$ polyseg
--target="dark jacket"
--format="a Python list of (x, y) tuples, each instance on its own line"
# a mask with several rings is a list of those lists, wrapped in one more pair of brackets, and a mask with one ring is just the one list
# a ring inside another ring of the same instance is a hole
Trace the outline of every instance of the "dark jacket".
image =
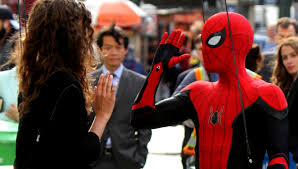
[(289, 119), (289, 151), (292, 152), (294, 161), (297, 163), (298, 161), (298, 127), (297, 123), (298, 117), (298, 80), (296, 79), (292, 84), (287, 97), (288, 105), (288, 109), (289, 115), (288, 113)]
[[(132, 169), (136, 169), (140, 167), (145, 164), (146, 159), (148, 152), (147, 145), (151, 138), (151, 134), (152, 134), (150, 129), (137, 129), (132, 127), (130, 122), (131, 118), (131, 108), (134, 102), (134, 100), (143, 85), (145, 81), (145, 77), (124, 67), (118, 86), (115, 105), (112, 115), (106, 127), (101, 140), (102, 144), (102, 151), (104, 148), (105, 144), (108, 137), (111, 137), (112, 147), (112, 152), (115, 159), (119, 168)], [(102, 72), (102, 67), (96, 71), (92, 73), (92, 77), (96, 80), (94, 81), (93, 86), (98, 82), (99, 77)], [(103, 155), (103, 150), (100, 154)], [(99, 162), (102, 159), (98, 158)]]
[(65, 72), (57, 72), (52, 75), (44, 84), (41, 89), (38, 97), (32, 102), (31, 101), (30, 109), (20, 120), (19, 128), (17, 136), (16, 149), (15, 169), (33, 169), (56, 168), (75, 168), (88, 169), (90, 163), (97, 159), (100, 149), (100, 142), (98, 136), (94, 133), (88, 132), (87, 121), (87, 115), (84, 98), (81, 87), (75, 77)]

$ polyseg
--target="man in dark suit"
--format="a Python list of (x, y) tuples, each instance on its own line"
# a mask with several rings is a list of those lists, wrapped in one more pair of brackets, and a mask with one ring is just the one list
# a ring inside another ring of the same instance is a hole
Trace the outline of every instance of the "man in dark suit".
[(145, 81), (145, 77), (142, 75), (125, 68), (122, 63), (127, 52), (128, 42), (128, 38), (121, 28), (113, 26), (101, 29), (96, 41), (103, 64), (104, 65), (90, 75), (95, 79), (93, 86), (97, 83), (100, 74), (108, 72), (114, 75), (113, 83), (118, 83), (118, 86), (116, 94), (116, 102), (114, 110), (101, 139), (102, 147), (102, 151), (99, 159), (94, 164), (94, 169), (140, 169), (144, 166), (148, 152), (147, 145), (151, 137), (151, 130), (147, 129), (136, 129), (132, 127), (130, 123), (131, 117), (131, 108), (135, 98)]

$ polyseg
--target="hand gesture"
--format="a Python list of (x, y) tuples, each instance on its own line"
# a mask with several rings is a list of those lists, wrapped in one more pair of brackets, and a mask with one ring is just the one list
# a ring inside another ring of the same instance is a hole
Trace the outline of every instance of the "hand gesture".
[(113, 77), (108, 71), (105, 75), (101, 74), (97, 84), (94, 89), (94, 94), (93, 107), (97, 117), (104, 120), (108, 121), (110, 118), (114, 107), (115, 101), (115, 96), (117, 85), (116, 83), (113, 87), (112, 85)]
[(6, 116), (16, 121), (19, 121), (19, 113), (16, 105), (15, 104), (11, 104), (7, 111), (5, 112)]
[[(160, 45), (157, 50), (154, 57), (153, 65), (156, 65), (161, 64), (163, 70), (167, 70), (167, 69), (172, 67), (182, 61), (189, 58), (190, 56), (191, 55), (187, 54), (180, 55), (179, 51), (182, 46), (185, 39), (185, 35), (183, 33), (181, 36), (181, 31), (179, 30), (174, 30), (167, 39), (168, 34), (169, 33), (165, 32), (160, 43)], [(157, 68), (156, 66), (157, 71), (161, 68), (157, 66)]]

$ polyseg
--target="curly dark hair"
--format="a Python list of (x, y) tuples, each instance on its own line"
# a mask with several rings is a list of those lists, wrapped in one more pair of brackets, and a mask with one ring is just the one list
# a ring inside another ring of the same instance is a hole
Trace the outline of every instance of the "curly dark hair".
[(298, 53), (298, 38), (296, 37), (292, 37), (284, 39), (278, 46), (275, 63), (275, 66), (273, 72), (272, 78), (272, 82), (281, 88), (286, 96), (292, 83), (294, 79), (287, 71), (283, 63), (281, 54), (281, 50), (283, 46), (289, 46), (293, 48), (295, 51), (297, 55)]
[(18, 65), (19, 91), (24, 101), (20, 105), (20, 115), (23, 115), (29, 107), (29, 103), (39, 95), (41, 87), (46, 80), (54, 73), (58, 71), (63, 71), (74, 75), (78, 80), (83, 90), (86, 103), (86, 108), (89, 112), (91, 109), (91, 97), (89, 81), (85, 72), (91, 68), (93, 50), (92, 45), (92, 39), (94, 30), (91, 26), (91, 15), (82, 2), (78, 2), (74, 0), (37, 0), (34, 5), (29, 16), (27, 33), (23, 43), (23, 47), (21, 57), (19, 58)]
[(245, 67), (252, 71), (256, 72), (260, 71), (261, 68), (263, 63), (264, 57), (261, 52), (260, 48), (259, 48), (258, 44), (253, 44), (251, 49), (249, 51), (246, 57), (245, 63)]

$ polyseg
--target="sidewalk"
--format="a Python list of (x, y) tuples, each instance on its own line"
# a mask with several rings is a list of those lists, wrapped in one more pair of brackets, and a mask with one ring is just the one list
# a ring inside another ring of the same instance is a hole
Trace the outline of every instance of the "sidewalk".
[[(183, 126), (176, 126), (174, 127), (166, 127), (158, 129), (153, 129), (152, 132), (152, 136), (151, 140), (148, 145), (149, 153), (144, 169), (182, 169), (181, 159), (180, 155), (182, 143), (184, 135), (184, 130)], [(0, 169), (13, 169), (13, 167), (11, 166), (0, 166)]]
[(151, 140), (148, 145), (149, 153), (144, 169), (182, 169), (181, 159), (180, 155), (184, 134), (184, 130), (183, 126), (177, 126), (173, 127), (166, 127), (158, 129), (153, 129), (152, 132), (152, 136)]

